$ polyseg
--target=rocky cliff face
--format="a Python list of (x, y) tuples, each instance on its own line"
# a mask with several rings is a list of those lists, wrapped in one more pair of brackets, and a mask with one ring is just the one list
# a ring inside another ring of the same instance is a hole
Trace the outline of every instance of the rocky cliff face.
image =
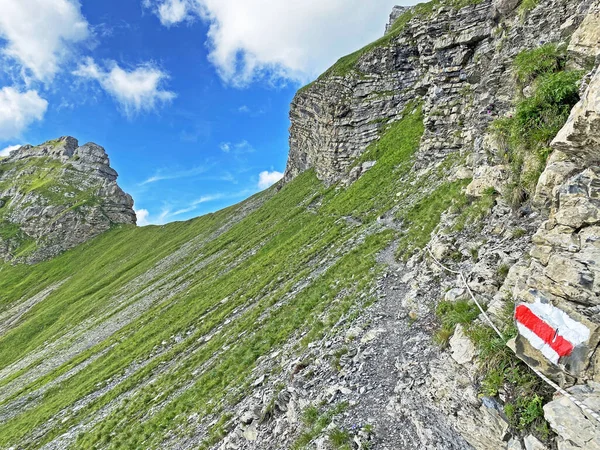
[[(479, 199), (491, 190), (503, 194), (484, 223), (484, 233), (449, 233), (456, 221), (449, 213), (430, 245), (434, 255), (443, 261), (451, 255), (477, 253), (475, 264), (463, 266), (470, 288), (488, 308), (498, 326), (505, 327), (520, 304), (537, 312), (538, 304), (563, 318), (554, 332), (571, 336), (576, 348), (566, 356), (555, 356), (549, 345), (532, 338), (522, 327), (511, 345), (519, 358), (568, 389), (582, 401), (599, 406), (600, 354), (599, 280), (600, 204), (599, 136), (600, 74), (598, 67), (600, 18), (598, 2), (550, 0), (530, 4), (518, 1), (497, 0), (477, 2), (437, 2), (392, 12), (385, 38), (342, 60), (315, 82), (299, 92), (292, 103), (290, 153), (285, 180), (290, 180), (307, 169), (314, 169), (318, 177), (328, 183), (352, 183), (378, 162), (361, 157), (391, 123), (399, 120), (407, 103), (418, 101), (424, 104), (425, 130), (417, 155), (416, 169), (425, 172), (459, 159), (455, 175), (473, 177), (465, 193)], [(519, 188), (519, 209), (513, 203), (516, 170), (536, 172), (538, 163), (529, 153), (517, 168), (493, 128), (520, 113), (519, 103), (535, 97), (536, 81), (521, 78), (514, 62), (517, 55), (552, 46), (566, 49), (566, 66), (582, 74), (581, 99), (551, 146), (554, 151), (529, 190)], [(479, 410), (474, 396), (456, 390), (457, 377), (435, 371), (436, 362), (425, 369), (449, 395), (439, 397), (428, 381), (421, 390), (428, 391), (437, 406), (459, 417), (447, 419), (472, 446), (486, 449), (505, 448), (508, 438), (502, 406), (485, 401)], [(560, 449), (600, 448), (598, 424), (563, 397), (544, 408)], [(422, 303), (438, 285), (429, 278), (449, 275), (427, 258), (408, 263), (412, 270), (411, 289), (405, 297)], [(459, 378), (487, 363), (477, 358), (478, 349), (457, 329), (450, 343), (454, 360), (468, 370), (451, 369)], [(418, 422), (418, 410), (429, 402), (420, 397), (412, 402), (406, 390), (400, 397), (402, 412)], [(441, 436), (431, 430), (432, 436), (420, 436), (422, 448), (444, 448)], [(446, 277), (449, 298), (467, 294), (459, 283)], [(414, 383), (420, 376), (408, 369), (403, 374)], [(500, 267), (507, 272), (506, 280), (497, 274)], [(536, 448), (533, 440), (522, 442), (528, 448)], [(522, 448), (514, 438), (508, 448)], [(502, 315), (507, 307), (512, 308), (510, 316)]]
[(71, 137), (63, 137), (37, 146), (24, 146), (14, 151), (6, 158), (0, 160), (0, 257), (6, 261), (18, 261), (35, 262), (55, 256), (102, 233), (115, 224), (136, 224), (132, 198), (123, 192), (116, 183), (117, 174), (110, 166), (108, 156), (103, 148), (91, 142), (80, 147), (77, 140)]
[(397, 28), (389, 27), (385, 38), (341, 60), (315, 82), (300, 91), (291, 105), (290, 153), (285, 179), (289, 180), (309, 168), (315, 168), (320, 179), (331, 183), (344, 178), (353, 162), (379, 136), (379, 132), (388, 124), (397, 120), (407, 103), (419, 97), (425, 104), (426, 132), (421, 145), (420, 154), (424, 161), (438, 160), (455, 151), (469, 152), (475, 160), (472, 166), (481, 171), (493, 148), (483, 138), (490, 122), (512, 110), (516, 91), (511, 69), (513, 58), (522, 50), (534, 48), (546, 43), (565, 43), (585, 18), (592, 2), (545, 1), (525, 14), (517, 11), (518, 2), (494, 2), (487, 0), (457, 10), (452, 1), (432, 2), (424, 7), (414, 7), (402, 14)]

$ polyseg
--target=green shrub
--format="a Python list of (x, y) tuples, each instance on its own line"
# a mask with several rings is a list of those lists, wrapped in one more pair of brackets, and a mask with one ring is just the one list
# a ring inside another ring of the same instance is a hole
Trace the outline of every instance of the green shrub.
[(333, 448), (335, 449), (350, 448), (349, 446), (351, 441), (349, 431), (342, 430), (337, 427), (332, 429), (329, 433), (329, 438)]
[(566, 61), (566, 48), (553, 43), (549, 43), (535, 49), (523, 51), (516, 56), (514, 62), (515, 73), (518, 81), (524, 83), (534, 80), (537, 77), (544, 74), (557, 72), (563, 69)]
[(498, 267), (497, 271), (497, 275), (499, 279), (500, 283), (503, 283), (506, 278), (507, 277), (511, 267), (505, 264), (503, 264)]
[(515, 59), (514, 65), (517, 78), (520, 82), (529, 83), (533, 86), (533, 94), (528, 98), (522, 98), (517, 102), (514, 115), (493, 121), (491, 128), (501, 148), (501, 153), (511, 169), (511, 180), (505, 192), (506, 200), (515, 207), (519, 205), (531, 196), (551, 152), (550, 143), (565, 123), (573, 106), (579, 101), (579, 82), (584, 73), (577, 71), (564, 71), (564, 50), (552, 43), (537, 49), (520, 53)]
[(436, 314), (441, 321), (443, 327), (452, 328), (459, 324), (464, 325), (469, 325), (477, 318), (480, 312), (477, 306), (473, 302), (466, 300), (459, 300), (454, 302), (446, 301), (441, 301), (436, 308)]
[(535, 8), (539, 3), (539, 0), (523, 0), (518, 10), (518, 13), (521, 19), (521, 21), (524, 21), (529, 12)]

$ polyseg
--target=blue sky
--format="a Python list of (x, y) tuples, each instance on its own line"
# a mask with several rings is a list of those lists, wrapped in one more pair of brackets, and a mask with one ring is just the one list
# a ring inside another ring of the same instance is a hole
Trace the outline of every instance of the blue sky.
[(288, 151), (289, 105), (297, 89), (317, 76), (340, 57), (381, 36), (392, 5), (413, 3), (384, 0), (113, 0), (0, 0), (0, 150), (26, 143), (36, 144), (64, 135), (75, 136), (81, 144), (91, 141), (106, 147), (122, 188), (134, 197), (140, 224), (184, 220), (234, 204), (277, 181), (284, 170)]

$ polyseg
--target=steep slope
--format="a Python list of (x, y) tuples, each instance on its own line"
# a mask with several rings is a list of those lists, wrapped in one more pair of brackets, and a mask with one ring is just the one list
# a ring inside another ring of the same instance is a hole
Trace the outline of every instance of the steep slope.
[[(485, 449), (522, 448), (597, 449), (600, 431), (592, 416), (552, 390), (530, 367), (540, 370), (593, 409), (600, 403), (598, 288), (598, 129), (600, 80), (598, 29), (600, 18), (598, 1), (435, 1), (403, 11), (395, 9), (385, 37), (347, 57), (296, 95), (291, 110), (290, 155), (284, 182), (234, 207), (187, 222), (147, 228), (117, 227), (49, 261), (32, 266), (0, 264), (0, 448), (72, 448), (365, 449)], [(514, 326), (514, 308), (538, 302), (541, 295), (591, 333), (572, 353), (553, 362)], [(502, 335), (497, 337), (469, 295), (481, 301)]]
[(96, 144), (89, 143), (80, 147), (76, 139), (68, 136), (33, 147), (28, 145), (14, 151), (6, 158), (0, 160), (0, 258), (9, 261), (22, 261), (35, 262), (52, 257), (106, 231), (115, 224), (136, 224), (132, 198), (121, 190), (116, 182), (117, 174), (110, 166), (105, 150)]

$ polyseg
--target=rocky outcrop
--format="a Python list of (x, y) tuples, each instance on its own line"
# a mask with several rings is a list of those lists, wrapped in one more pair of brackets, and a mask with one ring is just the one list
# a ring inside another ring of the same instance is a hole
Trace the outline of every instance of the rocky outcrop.
[(581, 332), (585, 335), (572, 352), (556, 361), (549, 360), (544, 348), (536, 345), (521, 335), (517, 339), (517, 351), (523, 359), (563, 384), (571, 385), (580, 380), (591, 380), (600, 381), (600, 371), (597, 363), (600, 338), (600, 269), (598, 265), (600, 253), (600, 168), (596, 165), (600, 156), (599, 136), (600, 70), (592, 79), (580, 103), (574, 108), (568, 121), (553, 142), (557, 152), (550, 161), (538, 185), (536, 202), (549, 207), (549, 216), (533, 237), (533, 245), (530, 252), (531, 260), (515, 284), (512, 297), (527, 304), (540, 302), (557, 308), (583, 327)]
[(572, 36), (569, 45), (569, 51), (572, 56), (572, 60), (576, 62), (580, 66), (584, 68), (594, 64), (594, 62), (600, 54), (600, 5), (596, 5), (587, 15), (582, 23)]
[(394, 24), (397, 20), (407, 9), (406, 7), (400, 6), (396, 5), (398, 6), (394, 6), (390, 15), (388, 24), (386, 26), (386, 31), (385, 29), (386, 34), (391, 31), (391, 29)]
[[(544, 1), (524, 18), (515, 10), (519, 3), (486, 0), (457, 10), (449, 1), (431, 5), (431, 11), (413, 8), (403, 12), (412, 16), (405, 26), (358, 52), (343, 58), (315, 82), (299, 91), (291, 104), (290, 153), (284, 179), (288, 181), (307, 169), (314, 169), (321, 180), (331, 183), (347, 178), (354, 162), (379, 135), (386, 125), (399, 119), (406, 104), (419, 99), (424, 105), (426, 131), (418, 154), (424, 168), (456, 151), (469, 154), (470, 162), (479, 173), (490, 173), (482, 167), (499, 163), (497, 147), (485, 134), (491, 121), (512, 111), (516, 86), (510, 71), (514, 56), (522, 50), (534, 48), (541, 43), (566, 41), (586, 17), (592, 1), (568, 2), (561, 0)], [(397, 19), (397, 9), (391, 16)]]
[(79, 147), (77, 140), (71, 137), (63, 137), (37, 146), (26, 145), (12, 152), (7, 158), (0, 160), (0, 258), (9, 261), (24, 261), (32, 263), (55, 256), (104, 232), (116, 224), (136, 224), (132, 197), (123, 192), (116, 183), (118, 174), (111, 168), (107, 154), (103, 148), (91, 142)]

